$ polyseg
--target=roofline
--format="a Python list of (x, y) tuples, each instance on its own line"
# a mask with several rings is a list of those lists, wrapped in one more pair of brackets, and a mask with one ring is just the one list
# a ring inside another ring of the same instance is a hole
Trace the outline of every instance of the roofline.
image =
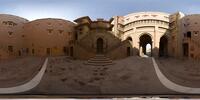
[(146, 13), (158, 13), (162, 14), (170, 16), (169, 15), (171, 14), (163, 12), (158, 12), (154, 11), (156, 12), (151, 11), (148, 11), (144, 12), (137, 12), (128, 14), (123, 17), (126, 17), (139, 14)]
[(74, 20), (74, 22), (78, 22), (80, 20), (85, 18), (89, 20), (91, 23), (91, 20), (89, 16), (82, 16), (84, 17), (80, 17)]

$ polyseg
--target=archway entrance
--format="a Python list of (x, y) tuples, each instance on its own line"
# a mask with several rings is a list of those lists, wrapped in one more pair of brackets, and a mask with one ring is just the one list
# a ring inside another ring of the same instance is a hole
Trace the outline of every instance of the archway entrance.
[(97, 47), (97, 48), (96, 50), (97, 54), (102, 54), (103, 52), (103, 39), (102, 38), (98, 38), (96, 43)]
[(140, 37), (140, 56), (145, 57), (152, 56), (152, 41), (151, 36), (147, 35), (149, 34), (145, 34), (141, 36)]
[(160, 39), (159, 48), (159, 57), (167, 57), (168, 55), (168, 40), (166, 36), (162, 36)]

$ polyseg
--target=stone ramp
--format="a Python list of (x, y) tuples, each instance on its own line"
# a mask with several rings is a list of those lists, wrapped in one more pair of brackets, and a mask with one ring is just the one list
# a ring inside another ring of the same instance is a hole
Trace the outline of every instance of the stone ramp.
[(112, 65), (114, 64), (111, 59), (107, 57), (104, 55), (98, 54), (100, 55), (95, 55), (95, 57), (91, 58), (86, 62), (84, 63), (87, 65), (99, 66), (103, 66)]

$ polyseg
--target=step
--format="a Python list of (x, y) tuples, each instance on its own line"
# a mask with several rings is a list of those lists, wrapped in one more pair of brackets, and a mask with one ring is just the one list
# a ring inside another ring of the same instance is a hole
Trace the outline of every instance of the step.
[(105, 61), (109, 60), (112, 61), (108, 58), (102, 59), (96, 58), (92, 58), (88, 60), (99, 61)]
[(110, 58), (103, 56), (105, 57), (101, 56), (103, 57), (94, 57), (89, 59), (108, 59)]
[(109, 63), (89, 63), (87, 62), (84, 64), (88, 65), (99, 66), (103, 66), (112, 65), (115, 64), (111, 62)]
[(111, 59), (107, 57), (104, 55), (95, 55), (95, 57), (90, 58), (87, 62), (83, 63), (87, 65), (99, 66), (103, 66), (110, 65), (114, 64)]
[(112, 61), (111, 60), (105, 61), (95, 61), (89, 60), (86, 62), (93, 63), (107, 63), (111, 62), (112, 64)]

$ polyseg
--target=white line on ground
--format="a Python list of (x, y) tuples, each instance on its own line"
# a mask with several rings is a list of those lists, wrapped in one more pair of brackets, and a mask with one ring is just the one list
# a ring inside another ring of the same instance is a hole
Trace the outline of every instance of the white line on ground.
[(160, 70), (154, 58), (152, 56), (153, 65), (155, 69), (157, 76), (162, 84), (167, 88), (174, 91), (183, 93), (194, 94), (200, 94), (200, 88), (193, 88), (179, 85), (175, 83), (174, 83), (165, 77), (164, 75)]
[(34, 88), (35, 87), (39, 84), (45, 72), (48, 62), (48, 58), (46, 58), (44, 64), (43, 64), (41, 69), (38, 73), (33, 79), (26, 83), (25, 84), (13, 87), (4, 88), (0, 88), (0, 94), (7, 94), (18, 93), (27, 91)]

